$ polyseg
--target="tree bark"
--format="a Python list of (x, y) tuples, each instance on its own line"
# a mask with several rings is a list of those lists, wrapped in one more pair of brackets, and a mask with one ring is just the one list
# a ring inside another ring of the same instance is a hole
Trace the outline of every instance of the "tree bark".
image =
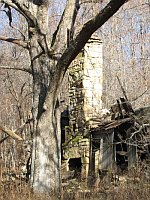
[(58, 116), (59, 112), (57, 108), (56, 110), (57, 97), (59, 90), (61, 81), (64, 76), (56, 71), (55, 61), (49, 59), (46, 53), (41, 53), (41, 49), (38, 42), (41, 35), (35, 34), (31, 36), (30, 43), (33, 46), (30, 49), (31, 64), (33, 72), (33, 105), (32, 110), (34, 122), (33, 129), (32, 160), (31, 182), (35, 192), (39, 192), (48, 193), (53, 192), (57, 193), (60, 192), (61, 181), (60, 177), (61, 161), (61, 145), (60, 143), (61, 139), (60, 130), (58, 133), (58, 128), (56, 128), (60, 126), (58, 119), (60, 118)]
[(50, 102), (51, 106), (47, 108), (47, 109), (42, 115), (39, 120), (36, 121), (34, 129), (33, 143), (32, 150), (32, 182), (34, 190), (35, 191), (47, 193), (54, 192), (59, 192), (61, 183), (60, 178), (60, 170), (61, 158), (60, 151), (61, 153), (60, 146), (60, 132), (57, 132), (57, 126), (60, 126), (57, 123), (56, 118), (57, 120), (56, 112), (54, 112), (55, 106), (54, 107), (54, 102), (51, 101), (53, 99), (53, 95), (52, 93), (49, 97), (51, 98)]

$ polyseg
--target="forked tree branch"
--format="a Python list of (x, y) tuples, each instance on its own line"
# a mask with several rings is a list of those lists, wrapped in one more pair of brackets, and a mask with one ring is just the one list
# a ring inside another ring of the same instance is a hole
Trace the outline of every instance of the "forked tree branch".
[(70, 64), (75, 58), (82, 49), (86, 43), (90, 38), (93, 33), (99, 28), (110, 18), (117, 12), (122, 5), (126, 3), (127, 0), (111, 0), (106, 6), (106, 7), (101, 10), (98, 14), (86, 23), (83, 26), (83, 27), (79, 33), (74, 40), (70, 43), (69, 47), (65, 50), (58, 64), (58, 65), (61, 69), (59, 70), (67, 70), (67, 69)]
[(25, 5), (24, 2), (25, 1), (19, 0), (0, 0), (0, 3), (5, 3), (9, 6), (13, 8), (26, 18), (27, 21), (34, 26), (38, 25), (37, 24), (37, 21), (35, 17), (33, 15), (28, 9)]
[(56, 30), (53, 35), (52, 44), (52, 50), (53, 48), (55, 52), (56, 48), (58, 52), (62, 49), (64, 48), (64, 43), (59, 42), (61, 41), (64, 40), (66, 45), (67, 41), (67, 30), (72, 31), (73, 33), (73, 29), (74, 25), (77, 15), (79, 8), (79, 0), (68, 0), (66, 4), (66, 6), (59, 23)]
[(28, 49), (28, 43), (22, 40), (16, 38), (12, 38), (3, 36), (0, 36), (0, 40), (8, 42), (19, 45), (20, 46), (24, 48)]

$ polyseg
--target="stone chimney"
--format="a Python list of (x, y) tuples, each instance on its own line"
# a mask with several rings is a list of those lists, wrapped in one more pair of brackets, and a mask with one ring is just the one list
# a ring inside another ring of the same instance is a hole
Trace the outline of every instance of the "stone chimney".
[(102, 93), (103, 73), (103, 69), (102, 46), (102, 41), (98, 38), (92, 37), (86, 44), (83, 50), (82, 51), (73, 62), (70, 67), (69, 70), (69, 93), (70, 99), (69, 106), (70, 120), (70, 124), (72, 124), (74, 131), (76, 130), (78, 131), (84, 129), (85, 129), (85, 123), (91, 119), (97, 117), (99, 117), (101, 109), (102, 109), (102, 99), (101, 101)]
[(98, 117), (102, 108), (102, 99), (101, 101), (102, 93), (103, 71), (103, 67), (102, 50), (102, 43), (100, 39), (96, 38), (91, 38), (85, 46), (84, 50), (83, 79), (83, 88), (84, 104), (84, 108), (83, 108), (85, 116), (85, 120), (89, 120), (94, 117)]

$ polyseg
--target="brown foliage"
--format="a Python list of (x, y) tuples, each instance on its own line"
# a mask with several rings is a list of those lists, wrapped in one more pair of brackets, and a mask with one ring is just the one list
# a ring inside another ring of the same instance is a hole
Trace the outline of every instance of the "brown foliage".
[[(68, 185), (65, 189), (62, 190), (61, 199), (64, 200), (76, 200), (81, 199), (90, 200), (88, 199), (95, 200), (126, 200), (130, 199), (135, 200), (149, 200), (150, 193), (150, 189), (149, 178), (147, 174), (149, 174), (149, 170), (147, 168), (145, 164), (143, 164), (137, 168), (130, 171), (125, 175), (118, 178), (120, 179), (112, 183), (109, 178), (110, 177), (106, 177), (102, 180), (99, 180), (97, 185), (96, 183), (92, 188), (85, 187), (84, 183), (80, 182), (77, 183), (82, 187), (78, 188), (72, 185)], [(5, 180), (1, 177), (0, 186), (0, 192), (1, 196), (0, 199), (3, 200), (5, 199), (10, 200), (54, 200), (59, 198), (60, 197), (53, 196), (49, 196), (34, 194), (28, 184), (21, 180), (17, 180), (13, 181)]]

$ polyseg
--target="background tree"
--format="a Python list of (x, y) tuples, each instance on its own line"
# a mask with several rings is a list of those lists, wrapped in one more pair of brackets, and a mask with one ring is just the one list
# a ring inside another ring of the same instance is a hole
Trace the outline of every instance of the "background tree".
[(122, 84), (127, 93), (128, 98), (134, 108), (144, 107), (149, 105), (150, 99), (150, 83), (149, 79), (150, 75), (150, 61), (149, 57), (150, 53), (149, 44), (149, 39), (150, 7), (149, 1), (145, 0), (139, 0), (137, 5), (137, 1), (133, 0), (124, 5), (116, 15), (112, 18), (102, 27), (98, 31), (103, 41), (104, 69), (104, 92), (105, 106), (109, 107), (115, 102), (117, 98), (123, 95), (118, 81), (116, 77), (119, 76)]
[[(75, 30), (75, 24), (80, 6), (79, 0), (70, 0), (66, 1), (64, 10), (61, 16), (56, 29), (54, 33), (48, 23), (49, 15), (49, 7), (51, 2), (48, 0), (43, 1), (37, 0), (33, 1), (21, 0), (1, 0), (0, 3), (5, 6), (1, 8), (5, 11), (8, 17), (9, 23), (12, 26), (13, 15), (16, 11), (26, 19), (27, 33), (23, 34), (19, 30), (20, 38), (16, 38), (3, 36), (0, 36), (0, 40), (10, 42), (19, 45), (28, 51), (30, 67), (21, 66), (20, 70), (28, 72), (32, 75), (33, 80), (32, 87), (33, 96), (32, 103), (33, 128), (32, 133), (33, 138), (32, 143), (32, 167), (31, 174), (32, 184), (35, 191), (46, 192), (55, 191), (60, 188), (60, 151), (60, 119), (58, 95), (63, 78), (68, 67), (84, 46), (93, 33), (105, 23), (127, 0), (112, 0), (103, 8), (97, 11), (97, 14), (91, 16), (91, 19), (84, 23), (84, 25), (79, 29)], [(80, 3), (85, 3), (84, 1)]]

